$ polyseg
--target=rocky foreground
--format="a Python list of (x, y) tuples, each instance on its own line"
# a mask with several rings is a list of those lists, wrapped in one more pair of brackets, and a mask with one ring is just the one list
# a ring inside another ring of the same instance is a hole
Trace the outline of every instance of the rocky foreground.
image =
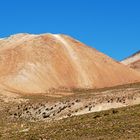
[(59, 120), (63, 118), (66, 118), (79, 115), (106, 110), (113, 108), (123, 107), (131, 105), (139, 104), (140, 102), (140, 89), (139, 84), (134, 84), (130, 85), (122, 86), (106, 89), (96, 90), (88, 90), (80, 89), (73, 91), (75, 93), (67, 96), (56, 97), (52, 97), (41, 95), (32, 96), (32, 95), (29, 96), (25, 95), (21, 98), (18, 97), (11, 100), (12, 101), (5, 102), (7, 98), (2, 98), (4, 96), (1, 96), (1, 104), (3, 103), (3, 107), (1, 106), (1, 112), (5, 112), (6, 116), (7, 119), (14, 120), (18, 120), (39, 121), (46, 121)]
[[(75, 140), (86, 139), (90, 140), (95, 139), (100, 140), (109, 139), (136, 139), (136, 140), (140, 138), (140, 129), (139, 106), (132, 107), (132, 105), (136, 105), (140, 103), (140, 84), (139, 83), (135, 84), (109, 88), (110, 89), (90, 90), (79, 90), (73, 91), (77, 94), (66, 96), (56, 97), (52, 97), (41, 95), (31, 96), (33, 95), (24, 95), (22, 98), (16, 97), (11, 100), (1, 97), (0, 116), (1, 116), (0, 123), (0, 139), (3, 140), (4, 139), (9, 140), (13, 139), (18, 140), (18, 139), (33, 140), (55, 140), (63, 139), (61, 140), (71, 139)], [(102, 111), (110, 109), (112, 110), (106, 111)]]

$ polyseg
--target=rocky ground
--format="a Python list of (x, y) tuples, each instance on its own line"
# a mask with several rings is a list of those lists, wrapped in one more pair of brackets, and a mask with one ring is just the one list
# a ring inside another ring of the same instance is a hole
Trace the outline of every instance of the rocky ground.
[(31, 122), (27, 120), (28, 121), (22, 121), (0, 120), (0, 140), (54, 140), (119, 140), (129, 140), (127, 139), (134, 140), (139, 140), (140, 138), (140, 105), (135, 106), (127, 107), (117, 109), (113, 109), (105, 111), (91, 113), (77, 116), (70, 117), (68, 118), (55, 121), (46, 122), (42, 121)]
[[(1, 94), (0, 99), (0, 139), (13, 140), (20, 140), (18, 139), (27, 140), (46, 140), (65, 139), (69, 139), (72, 137), (77, 140), (79, 138), (87, 139), (91, 140), (95, 138), (96, 139), (111, 139), (109, 138), (117, 139), (123, 136), (122, 139), (127, 139), (128, 134), (130, 131), (131, 136), (129, 137), (133, 138), (136, 132), (136, 139), (140, 138), (139, 137), (139, 116), (139, 106), (132, 108), (134, 107), (130, 107), (134, 105), (140, 104), (140, 83), (120, 86), (95, 90), (89, 89), (74, 89), (65, 92), (65, 96), (63, 94), (52, 92), (53, 96), (41, 95), (27, 95), (11, 97), (5, 97)], [(124, 130), (128, 130), (124, 134), (123, 133)], [(104, 110), (108, 110), (111, 109), (111, 111), (102, 111)], [(105, 131), (108, 134), (110, 135), (105, 135)], [(123, 109), (117, 109), (123, 107)], [(55, 96), (60, 95), (62, 96)]]
[(50, 97), (42, 95), (34, 95), (28, 96), (24, 95), (23, 97), (18, 100), (21, 102), (17, 102), (17, 98), (13, 99), (12, 102), (4, 102), (1, 98), (1, 104), (0, 111), (6, 113), (6, 118), (12, 120), (20, 120), (41, 121), (47, 121), (58, 120), (64, 118), (66, 118), (72, 116), (85, 114), (93, 112), (96, 112), (113, 108), (123, 107), (131, 105), (139, 104), (140, 102), (140, 88), (139, 84), (135, 84), (133, 85), (128, 85), (125, 87), (122, 86), (108, 89), (96, 90), (77, 90), (73, 91), (74, 94), (67, 96), (59, 97)]

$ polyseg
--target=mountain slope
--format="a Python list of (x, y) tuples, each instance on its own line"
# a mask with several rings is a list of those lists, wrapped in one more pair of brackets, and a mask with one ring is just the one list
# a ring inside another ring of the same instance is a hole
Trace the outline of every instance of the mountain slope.
[(0, 87), (2, 91), (17, 93), (46, 93), (50, 90), (54, 89), (85, 88), (99, 88), (125, 84), (140, 81), (140, 74), (133, 70), (134, 69), (126, 68), (124, 65), (117, 62), (105, 55), (92, 48), (91, 48), (68, 36), (64, 35), (45, 34), (39, 35), (21, 34), (17, 34), (4, 39), (0, 39)]
[(120, 62), (132, 68), (140, 71), (140, 51), (127, 58)]

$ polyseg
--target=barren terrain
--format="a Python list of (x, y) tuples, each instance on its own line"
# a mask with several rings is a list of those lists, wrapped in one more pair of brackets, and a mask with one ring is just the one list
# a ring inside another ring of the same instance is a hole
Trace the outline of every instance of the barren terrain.
[[(21, 97), (15, 97), (13, 100), (6, 102), (1, 97), (0, 117), (1, 115), (0, 124), (0, 139), (13, 140), (23, 139), (28, 140), (43, 140), (72, 139), (87, 139), (91, 140), (98, 139), (124, 139), (140, 139), (140, 129), (139, 106), (130, 107), (140, 103), (140, 83), (126, 85), (96, 90), (94, 89), (89, 90), (85, 89), (74, 89), (72, 92), (75, 93), (67, 96), (56, 97), (40, 95), (33, 96), (25, 95)], [(110, 109), (112, 110), (106, 111), (102, 111)], [(123, 108), (121, 109), (114, 109), (116, 108)]]
[(140, 51), (138, 51), (138, 52), (127, 58), (120, 62), (122, 63), (129, 67), (134, 69), (140, 71)]
[(126, 66), (116, 61), (93, 48), (89, 47), (82, 43), (66, 35), (46, 34), (38, 35), (22, 34), (18, 34), (0, 40), (0, 139), (14, 140), (33, 140), (78, 139), (88, 140), (95, 139), (115, 139), (140, 138), (139, 131), (140, 133), (139, 114), (140, 94), (140, 72)]
[(140, 82), (140, 73), (117, 62), (111, 58), (93, 48), (89, 47), (86, 45), (66, 35), (46, 34), (39, 35), (25, 34), (17, 34), (0, 40), (0, 92), (6, 95), (11, 95), (34, 94), (38, 93), (49, 94), (52, 90), (56, 90), (66, 88), (66, 89), (77, 88), (86, 88), (93, 89), (113, 86), (126, 84), (131, 83)]

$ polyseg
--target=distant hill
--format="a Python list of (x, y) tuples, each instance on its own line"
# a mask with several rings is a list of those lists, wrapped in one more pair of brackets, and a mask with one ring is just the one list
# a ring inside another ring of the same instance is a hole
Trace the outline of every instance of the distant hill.
[(140, 71), (140, 51), (137, 52), (129, 57), (125, 59), (122, 61), (120, 62), (130, 67)]

